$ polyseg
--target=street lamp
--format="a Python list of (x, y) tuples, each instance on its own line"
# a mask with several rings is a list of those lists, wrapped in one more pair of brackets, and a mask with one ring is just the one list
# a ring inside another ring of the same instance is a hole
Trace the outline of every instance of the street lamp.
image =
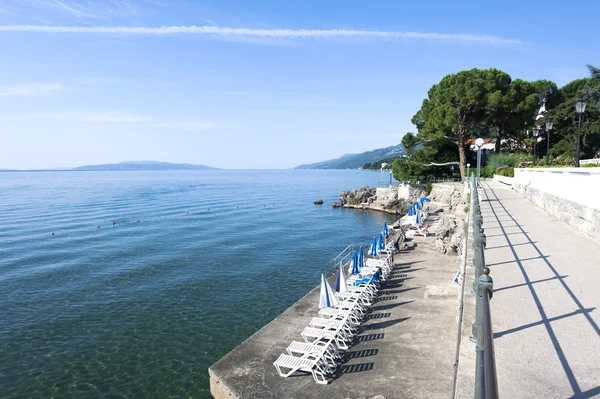
[(470, 178), (470, 171), (469, 173), (470, 167), (470, 163), (467, 163), (467, 178)]
[(549, 157), (550, 137), (550, 132), (552, 129), (553, 125), (553, 121), (550, 119), (549, 119), (545, 122), (545, 126), (547, 131), (547, 146), (546, 163), (547, 167), (549, 164)]
[(534, 128), (533, 131), (534, 142), (533, 151), (533, 165), (536, 166), (536, 149), (539, 132), (539, 130), (538, 128)]
[(584, 102), (582, 97), (580, 97), (576, 103), (575, 105), (576, 107), (576, 111), (579, 117), (578, 121), (577, 144), (577, 149), (575, 163), (575, 167), (579, 167), (581, 165), (579, 164), (580, 158), (580, 132), (582, 115), (585, 111), (586, 105), (586, 103)]
[(475, 142), (475, 143), (477, 147), (477, 187), (479, 187), (480, 180), (481, 162), (481, 148), (484, 144), (484, 140), (481, 138), (477, 138)]

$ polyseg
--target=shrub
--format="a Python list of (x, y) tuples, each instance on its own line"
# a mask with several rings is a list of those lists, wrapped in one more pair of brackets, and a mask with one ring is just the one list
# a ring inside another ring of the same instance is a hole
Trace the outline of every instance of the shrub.
[(501, 166), (506, 165), (512, 167), (516, 166), (523, 158), (527, 156), (526, 154), (517, 153), (513, 154), (501, 153), (493, 153), (488, 156), (487, 165), (491, 168), (492, 172)]
[(428, 182), (427, 184), (426, 182), (425, 189), (425, 195), (428, 196), (429, 196), (432, 190), (432, 184)]
[(481, 178), (492, 178), (494, 173), (494, 169), (491, 168), (490, 165), (488, 165), (486, 166), (481, 168)]
[(585, 164), (579, 166), (581, 167), (589, 168), (592, 167), (600, 167), (600, 165), (593, 163), (589, 163)]
[(551, 164), (557, 166), (574, 166), (574, 158), (562, 155), (552, 159)]
[(533, 161), (521, 161), (515, 166), (518, 168), (528, 168), (533, 166)]
[(506, 165), (503, 165), (496, 170), (496, 174), (507, 177), (514, 177), (514, 167), (510, 167)]

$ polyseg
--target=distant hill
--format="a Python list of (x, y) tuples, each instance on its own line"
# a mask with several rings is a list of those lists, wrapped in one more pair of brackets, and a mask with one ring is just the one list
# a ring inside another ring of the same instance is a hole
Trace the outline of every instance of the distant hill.
[(324, 161), (316, 163), (296, 166), (296, 169), (357, 169), (362, 167), (367, 163), (371, 163), (379, 161), (383, 159), (398, 157), (407, 154), (401, 143), (399, 145), (373, 150), (357, 154), (346, 154), (336, 159)]
[(113, 164), (89, 165), (74, 168), (71, 170), (84, 171), (106, 171), (129, 170), (212, 170), (217, 169), (212, 167), (203, 165), (196, 165), (184, 163), (174, 163), (150, 161), (129, 161)]

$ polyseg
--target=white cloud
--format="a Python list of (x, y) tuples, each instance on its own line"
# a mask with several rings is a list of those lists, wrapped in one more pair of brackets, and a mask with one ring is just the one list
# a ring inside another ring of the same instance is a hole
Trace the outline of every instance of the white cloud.
[(361, 108), (372, 107), (394, 107), (401, 106), (401, 104), (387, 103), (378, 104), (372, 103), (292, 103), (287, 106), (306, 107), (319, 107), (317, 108), (324, 107), (357, 107)]
[(205, 35), (228, 38), (240, 37), (244, 38), (253, 37), (265, 38), (298, 39), (355, 38), (371, 38), (388, 40), (395, 39), (426, 40), (452, 42), (476, 42), (490, 44), (519, 44), (523, 42), (517, 39), (500, 38), (496, 36), (486, 35), (442, 33), (384, 31), (364, 30), (345, 30), (341, 29), (325, 30), (295, 29), (259, 29), (237, 28), (210, 26), (171, 26), (149, 27), (101, 26), (52, 26), (30, 25), (6, 25), (0, 27), (0, 32), (22, 32), (55, 33), (108, 34), (164, 35), (185, 34)]
[(214, 123), (192, 122), (168, 122), (166, 123), (152, 123), (142, 126), (149, 128), (166, 129), (189, 130), (202, 130), (218, 128), (221, 126)]
[(201, 130), (213, 129), (221, 127), (221, 125), (209, 122), (172, 120), (149, 114), (118, 111), (113, 110), (103, 111), (69, 110), (55, 112), (48, 112), (32, 114), (17, 114), (9, 115), (25, 118), (29, 118), (33, 117), (47, 119), (51, 119), (65, 122), (93, 124), (115, 124), (126, 125), (131, 127), (148, 129)]
[(40, 84), (18, 85), (10, 85), (0, 89), (0, 96), (23, 96), (34, 95), (63, 90), (65, 88), (59, 83), (53, 83), (51, 84)]
[(53, 118), (67, 121), (99, 123), (143, 123), (152, 121), (152, 116), (146, 114), (130, 113), (118, 111), (66, 111), (62, 112), (47, 114), (45, 115)]

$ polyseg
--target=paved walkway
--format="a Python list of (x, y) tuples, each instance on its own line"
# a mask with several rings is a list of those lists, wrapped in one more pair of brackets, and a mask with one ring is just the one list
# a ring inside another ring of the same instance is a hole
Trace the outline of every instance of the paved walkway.
[(491, 302), (500, 397), (505, 398), (583, 398), (600, 397), (600, 244), (577, 232), (561, 221), (545, 212), (505, 185), (493, 182), (484, 182), (480, 197), (487, 243), (485, 254), (494, 282), (495, 293)]

